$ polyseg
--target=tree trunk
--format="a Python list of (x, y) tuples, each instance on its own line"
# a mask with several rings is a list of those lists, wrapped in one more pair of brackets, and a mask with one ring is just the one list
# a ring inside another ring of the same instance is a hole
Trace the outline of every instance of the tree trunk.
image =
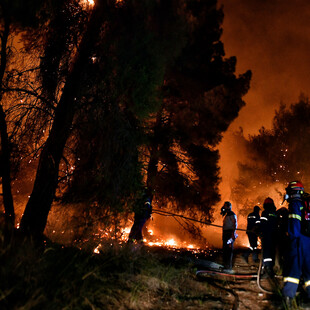
[(35, 181), (32, 193), (26, 206), (24, 214), (21, 221), (21, 230), (28, 234), (39, 238), (43, 233), (46, 225), (48, 216), (55, 194), (58, 182), (59, 164), (63, 154), (64, 147), (69, 136), (75, 112), (76, 100), (77, 92), (80, 86), (80, 78), (83, 73), (84, 65), (88, 62), (91, 55), (92, 48), (96, 42), (99, 36), (101, 26), (105, 20), (103, 13), (107, 15), (106, 8), (102, 3), (94, 8), (86, 31), (79, 47), (79, 52), (74, 62), (70, 75), (69, 75), (60, 100), (57, 106), (55, 113), (54, 121), (48, 138), (41, 153)]
[(152, 190), (154, 190), (156, 186), (154, 181), (157, 176), (158, 168), (158, 148), (156, 145), (152, 145), (151, 148), (150, 155), (150, 159), (148, 164), (147, 173), (147, 187)]
[(2, 183), (3, 197), (3, 201), (5, 213), (6, 224), (12, 225), (14, 228), (15, 217), (13, 201), (11, 186), (10, 159), (9, 139), (8, 138), (7, 127), (5, 118), (5, 114), (1, 105), (0, 106), (0, 123), (1, 145), (2, 152), (1, 161)]
[[(10, 156), (9, 140), (8, 136), (6, 120), (6, 116), (4, 111), (2, 105), (0, 105), (0, 125), (1, 147), (1, 173), (2, 181), (3, 201), (5, 212), (5, 216), (6, 224), (10, 227), (14, 227), (15, 219), (13, 200), (11, 187)], [(3, 79), (5, 72), (7, 64), (7, 40), (9, 35), (10, 29), (10, 22), (7, 16), (4, 19), (4, 30), (1, 37), (1, 52), (0, 75), (0, 101), (2, 100), (3, 92), (2, 87)]]
[(150, 159), (148, 164), (147, 173), (147, 186), (151, 191), (155, 190), (156, 186), (156, 179), (158, 174), (159, 152), (159, 146), (158, 141), (160, 141), (160, 131), (161, 125), (162, 111), (162, 107), (158, 112), (156, 118), (156, 122), (153, 131), (153, 136), (151, 140), (150, 151)]

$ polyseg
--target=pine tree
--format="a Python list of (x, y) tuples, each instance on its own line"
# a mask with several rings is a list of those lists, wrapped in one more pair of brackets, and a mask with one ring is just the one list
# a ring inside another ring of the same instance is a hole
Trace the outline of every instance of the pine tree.
[(186, 8), (183, 13), (186, 18), (187, 25), (186, 42), (182, 51), (175, 61), (166, 72), (161, 107), (150, 130), (149, 156), (147, 180), (148, 186), (154, 190), (160, 206), (169, 203), (180, 210), (195, 213), (199, 210), (207, 220), (212, 216), (212, 207), (220, 200), (218, 186), (220, 181), (218, 164), (219, 154), (216, 148), (228, 126), (237, 116), (239, 111), (244, 105), (242, 97), (248, 91), (251, 73), (247, 72), (239, 77), (235, 76), (235, 67), (236, 61), (235, 57), (224, 59), (224, 49), (220, 38), (222, 31), (221, 26), (223, 18), (222, 10), (216, 8), (217, 1), (186, 1)]
[[(17, 1), (11, 1), (3, 0), (0, 4), (0, 42), (1, 46), (0, 55), (0, 125), (1, 145), (0, 168), (0, 173), (2, 180), (3, 203), (5, 211), (6, 223), (14, 227), (15, 215), (11, 183), (12, 175), (12, 163), (14, 169), (18, 160), (16, 155), (13, 150), (14, 144), (8, 125), (9, 113), (6, 103), (6, 94), (11, 91), (11, 85), (16, 76), (21, 77), (22, 73), (12, 68), (12, 64), (14, 57), (14, 36), (21, 33), (38, 27), (38, 21), (36, 15), (42, 5), (39, 1), (29, 1), (28, 3)], [(19, 89), (19, 93), (26, 90)], [(14, 132), (14, 129), (10, 129)]]
[(252, 135), (246, 140), (243, 136), (248, 159), (239, 163), (239, 174), (233, 195), (235, 200), (246, 207), (259, 201), (263, 201), (272, 191), (276, 199), (282, 200), (285, 188), (288, 182), (295, 180), (301, 180), (304, 184), (306, 192), (310, 183), (310, 179), (307, 172), (310, 168), (307, 153), (308, 148), (310, 145), (307, 138), (310, 128), (308, 121), (310, 114), (310, 108), (309, 99), (302, 94), (299, 101), (289, 106), (281, 104), (273, 119), (272, 128), (268, 130), (262, 126), (257, 135)]

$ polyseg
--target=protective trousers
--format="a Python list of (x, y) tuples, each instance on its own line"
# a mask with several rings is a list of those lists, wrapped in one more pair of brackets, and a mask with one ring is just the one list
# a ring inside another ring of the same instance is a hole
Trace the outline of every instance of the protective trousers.
[(223, 243), (223, 262), (225, 269), (232, 269), (232, 265), (233, 265), (232, 261), (233, 257), (233, 251), (234, 239), (232, 239), (232, 238), (234, 234), (234, 230), (223, 230), (223, 237), (222, 235)]
[(262, 247), (263, 261), (263, 265), (267, 267), (268, 268), (273, 268), (275, 260), (275, 246), (276, 248), (274, 237), (270, 234), (268, 235), (264, 234), (262, 238)]
[(250, 232), (247, 233), (248, 237), (250, 246), (248, 250), (245, 254), (244, 257), (248, 258), (251, 253), (254, 261), (255, 261), (258, 259), (257, 248), (257, 238), (258, 240), (257, 234)]
[(134, 223), (131, 229), (129, 236), (129, 242), (131, 242), (135, 240), (138, 242), (142, 242), (143, 241), (142, 230), (145, 224), (148, 219), (149, 218), (137, 218), (139, 217), (135, 218)]
[(294, 298), (300, 282), (301, 275), (303, 275), (303, 278), (308, 297), (310, 298), (310, 266), (309, 262), (310, 252), (310, 238), (303, 235), (299, 235), (301, 237), (292, 239), (290, 245), (290, 250), (286, 261), (284, 273), (284, 280), (283, 295), (292, 298)]

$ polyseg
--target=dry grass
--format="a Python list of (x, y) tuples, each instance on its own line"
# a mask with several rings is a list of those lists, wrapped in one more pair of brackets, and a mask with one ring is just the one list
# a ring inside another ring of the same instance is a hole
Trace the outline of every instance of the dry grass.
[[(188, 252), (181, 253), (162, 248), (138, 247), (131, 245), (121, 245), (110, 242), (102, 245), (100, 254), (95, 254), (90, 250), (81, 250), (75, 247), (66, 247), (60, 244), (49, 242), (43, 247), (34, 247), (32, 243), (15, 237), (9, 245), (4, 247), (0, 229), (0, 273), (0, 310), (73, 310), (88, 309), (92, 310), (129, 309), (135, 310), (154, 309), (215, 309), (231, 309), (235, 306), (240, 310), (252, 308), (252, 310), (267, 309), (272, 310), (281, 308), (281, 300), (275, 295), (265, 295), (260, 292), (255, 281), (248, 282), (222, 283), (213, 279), (199, 281), (195, 275), (195, 267), (192, 262), (193, 255)], [(236, 265), (242, 265), (241, 252), (237, 256)], [(220, 259), (212, 256), (212, 260)]]
[[(165, 250), (155, 251), (149, 248), (137, 248), (127, 245), (122, 246), (109, 243), (102, 247), (100, 255), (74, 248), (51, 243), (41, 248), (35, 248), (30, 242), (14, 240), (7, 248), (2, 247), (0, 253), (0, 309), (18, 309), (28, 310), (43, 309), (47, 310), (52, 309), (141, 309), (196, 309), (203, 308), (206, 303), (215, 301), (212, 291), (206, 283), (197, 281), (193, 267), (188, 260), (179, 260), (175, 263), (173, 256), (170, 252)], [(220, 305), (211, 309), (221, 309)]]

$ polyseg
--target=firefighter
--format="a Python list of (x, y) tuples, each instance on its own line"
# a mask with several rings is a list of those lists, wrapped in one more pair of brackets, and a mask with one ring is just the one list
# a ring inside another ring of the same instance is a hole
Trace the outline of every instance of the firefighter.
[(277, 219), (277, 238), (276, 257), (276, 261), (278, 261), (278, 265), (282, 270), (284, 265), (284, 260), (287, 255), (288, 251), (289, 240), (288, 233), (288, 209), (285, 207), (281, 207), (276, 211)]
[(231, 271), (232, 267), (233, 252), (233, 248), (234, 242), (237, 237), (236, 231), (237, 227), (237, 218), (236, 214), (232, 211), (232, 206), (230, 202), (226, 201), (221, 209), (221, 214), (224, 218), (223, 219), (223, 230), (222, 234), (223, 246), (223, 261), (224, 267), (227, 271)]
[(263, 267), (263, 272), (269, 276), (273, 276), (274, 272), (273, 268), (275, 263), (276, 239), (277, 235), (277, 223), (276, 208), (273, 199), (268, 196), (264, 201), (263, 205), (263, 209), (259, 222), (258, 220), (259, 225), (259, 229), (261, 236), (262, 245)]
[(142, 230), (144, 226), (147, 221), (151, 216), (152, 212), (152, 196), (150, 193), (150, 191), (146, 190), (143, 195), (141, 201), (137, 202), (137, 206), (135, 209), (134, 222), (130, 232), (128, 242), (131, 243), (135, 241), (138, 243), (143, 243), (143, 239)]
[(255, 230), (256, 225), (259, 223), (260, 219), (260, 207), (256, 205), (253, 209), (253, 213), (252, 211), (247, 217), (247, 231), (246, 231), (249, 241), (249, 247), (247, 251), (243, 254), (243, 257), (248, 264), (248, 259), (251, 254), (254, 262), (259, 262), (257, 251), (258, 239), (258, 235), (256, 231)]
[(305, 221), (304, 212), (304, 205), (303, 201), (304, 189), (303, 184), (299, 181), (292, 181), (287, 185), (285, 199), (289, 202), (288, 233), (290, 242), (289, 247), (289, 251), (285, 261), (284, 278), (284, 286), (282, 292), (289, 306), (296, 294), (300, 281), (302, 275), (308, 297), (310, 299), (310, 237), (307, 233), (307, 229), (304, 225)]

